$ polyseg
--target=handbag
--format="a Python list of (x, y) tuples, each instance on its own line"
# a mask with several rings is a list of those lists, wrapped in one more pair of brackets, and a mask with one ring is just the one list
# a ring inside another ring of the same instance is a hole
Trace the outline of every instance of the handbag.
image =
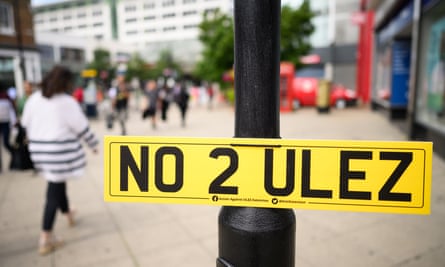
[(30, 154), (28, 147), (28, 142), (26, 134), (26, 130), (20, 125), (17, 125), (18, 131), (15, 141), (13, 145), (11, 161), (9, 166), (11, 170), (21, 170), (34, 169), (33, 163), (31, 159)]

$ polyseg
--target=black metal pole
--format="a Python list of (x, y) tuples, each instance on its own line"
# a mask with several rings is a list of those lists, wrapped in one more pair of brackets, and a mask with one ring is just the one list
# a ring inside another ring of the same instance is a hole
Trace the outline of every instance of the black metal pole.
[[(280, 26), (281, 0), (235, 0), (235, 96), (235, 137), (262, 138), (280, 138), (279, 129), (279, 76)], [(289, 209), (276, 209), (237, 207), (222, 207), (219, 216), (219, 256), (217, 260), (217, 267), (227, 267), (231, 266), (242, 267), (291, 267), (295, 265), (295, 216), (293, 211)], [(254, 177), (245, 177), (246, 180)]]

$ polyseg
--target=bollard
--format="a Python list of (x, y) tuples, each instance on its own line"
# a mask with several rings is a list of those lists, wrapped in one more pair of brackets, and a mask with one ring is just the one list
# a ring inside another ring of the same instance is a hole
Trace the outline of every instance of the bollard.
[(321, 79), (318, 83), (318, 87), (316, 100), (316, 104), (318, 113), (329, 113), (330, 109), (330, 98), (331, 86), (331, 82), (325, 79)]
[[(235, 36), (235, 137), (242, 138), (279, 138), (279, 77), (280, 25), (281, 1), (275, 0), (234, 0)], [(219, 253), (216, 264), (217, 267), (291, 267), (295, 265), (295, 215), (292, 209), (278, 209), (235, 207), (222, 207), (219, 216)], [(245, 177), (246, 180), (254, 177)]]

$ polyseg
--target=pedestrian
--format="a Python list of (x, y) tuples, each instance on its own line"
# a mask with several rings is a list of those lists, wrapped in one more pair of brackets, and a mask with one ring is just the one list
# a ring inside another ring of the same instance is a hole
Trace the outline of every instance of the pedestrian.
[(146, 83), (145, 90), (145, 95), (147, 99), (147, 106), (143, 112), (143, 116), (144, 120), (147, 117), (151, 117), (152, 124), (152, 128), (156, 130), (156, 113), (158, 105), (159, 99), (159, 91), (157, 87), (156, 83), (154, 80), (150, 80)]
[(33, 88), (31, 83), (30, 82), (25, 80), (23, 84), (24, 93), (17, 101), (17, 112), (19, 116), (21, 116), (23, 112), (24, 106), (26, 102), (29, 97), (33, 92)]
[[(12, 156), (13, 150), (11, 145), (9, 141), (10, 137), (11, 128), (17, 123), (17, 119), (15, 107), (14, 102), (9, 96), (7, 92), (6, 88), (1, 87), (0, 90), (0, 133), (3, 139), (3, 143), (6, 149), (10, 154), (11, 158)], [(0, 158), (0, 172), (2, 168), (1, 163), (1, 155)]]
[(189, 96), (190, 96), (188, 92), (184, 82), (182, 81), (183, 82), (176, 83), (174, 90), (175, 101), (177, 104), (180, 110), (181, 114), (181, 123), (182, 127), (185, 127), (186, 123), (186, 114), (188, 107)]
[(126, 125), (125, 125), (128, 115), (128, 107), (129, 95), (129, 91), (125, 83), (125, 78), (122, 74), (117, 77), (117, 83), (116, 87), (111, 88), (109, 92), (110, 99), (112, 100), (112, 107), (115, 115), (121, 126), (122, 135), (126, 135)]
[(77, 87), (76, 87), (72, 94), (72, 95), (78, 103), (82, 106), (83, 106), (84, 99), (84, 95), (83, 88), (79, 86)]
[(208, 97), (208, 109), (212, 109), (214, 93), (214, 91), (211, 83), (208, 83), (206, 86), (206, 90)]
[(167, 112), (170, 105), (173, 99), (173, 95), (172, 88), (174, 85), (174, 79), (170, 77), (168, 78), (161, 79), (163, 80), (159, 94), (159, 96), (161, 103), (161, 117), (162, 121), (167, 121)]
[(65, 215), (70, 226), (75, 226), (74, 212), (70, 207), (67, 196), (66, 181), (82, 175), (86, 164), (86, 157), (80, 142), (82, 139), (96, 154), (98, 141), (91, 129), (88, 121), (80, 106), (70, 94), (73, 84), (73, 74), (67, 68), (60, 66), (55, 66), (44, 78), (41, 83), (41, 90), (36, 91), (30, 96), (25, 105), (22, 118), (22, 124), (26, 129), (28, 135), (31, 158), (37, 171), (47, 180), (47, 187), (40, 238), (38, 248), (40, 254), (44, 256), (63, 244), (61, 240), (57, 239), (53, 233), (53, 228), (58, 208)]

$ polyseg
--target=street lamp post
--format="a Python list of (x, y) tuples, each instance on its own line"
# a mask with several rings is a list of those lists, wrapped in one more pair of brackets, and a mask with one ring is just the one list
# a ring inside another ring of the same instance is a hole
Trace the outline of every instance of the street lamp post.
[[(281, 1), (271, 0), (235, 0), (234, 18), (235, 24), (235, 138), (280, 138), (279, 129), (279, 95), (280, 27)], [(217, 267), (241, 266), (246, 267), (264, 267), (268, 266), (281, 267), (292, 267), (295, 263), (295, 215), (291, 209), (279, 209), (236, 207), (222, 207), (219, 216), (219, 256), (217, 260)], [(254, 177), (243, 177), (247, 179), (254, 179)]]

